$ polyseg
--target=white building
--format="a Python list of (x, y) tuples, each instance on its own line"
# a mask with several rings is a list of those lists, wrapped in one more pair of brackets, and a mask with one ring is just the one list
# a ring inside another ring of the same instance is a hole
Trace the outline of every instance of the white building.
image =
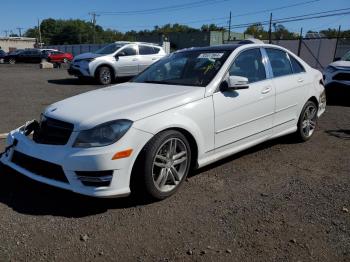
[(19, 37), (0, 37), (0, 48), (6, 52), (12, 51), (17, 49), (34, 48), (35, 42), (36, 44), (36, 40), (35, 38)]

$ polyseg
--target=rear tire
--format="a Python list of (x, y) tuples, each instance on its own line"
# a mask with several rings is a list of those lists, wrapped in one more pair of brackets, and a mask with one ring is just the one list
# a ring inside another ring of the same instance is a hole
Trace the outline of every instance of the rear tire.
[(150, 199), (161, 200), (173, 195), (179, 188), (187, 176), (191, 165), (191, 150), (190, 145), (185, 136), (180, 132), (173, 130), (169, 130), (160, 133), (150, 140), (143, 149), (137, 161), (133, 170), (131, 185), (132, 192), (138, 194), (140, 193)]
[(103, 85), (107, 85), (112, 83), (113, 74), (110, 68), (105, 66), (103, 66), (99, 68), (98, 69), (96, 76), (98, 82)]
[(9, 64), (15, 64), (16, 63), (16, 59), (14, 58), (10, 58), (9, 60)]
[(296, 133), (295, 132), (296, 137), (299, 141), (304, 142), (310, 139), (312, 136), (316, 128), (317, 118), (317, 114), (318, 108), (315, 102), (311, 101), (308, 101), (304, 106), (299, 118), (298, 123), (298, 129)]

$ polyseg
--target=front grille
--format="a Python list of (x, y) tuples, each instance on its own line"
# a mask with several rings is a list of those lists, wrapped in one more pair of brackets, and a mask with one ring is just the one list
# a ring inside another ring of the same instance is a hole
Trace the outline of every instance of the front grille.
[(74, 126), (73, 124), (54, 119), (50, 118), (43, 117), (43, 119), (41, 120), (39, 128), (36, 130), (34, 130), (33, 139), (36, 143), (44, 144), (59, 145), (65, 145), (68, 141), (70, 137), (73, 130)]
[(340, 73), (336, 74), (334, 77), (333, 75), (333, 80), (338, 80), (343, 81), (341, 80), (346, 81), (350, 81), (350, 73)]
[(33, 173), (33, 174), (58, 181), (66, 183), (68, 183), (68, 181), (61, 166), (59, 166), (59, 165), (42, 160), (29, 156), (17, 151), (14, 151), (12, 158), (12, 162), (17, 165)]

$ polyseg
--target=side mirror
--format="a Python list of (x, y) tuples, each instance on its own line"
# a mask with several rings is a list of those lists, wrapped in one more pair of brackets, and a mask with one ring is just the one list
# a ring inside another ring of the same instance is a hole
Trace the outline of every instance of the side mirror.
[(336, 57), (336, 59), (335, 57), (333, 61), (335, 62), (336, 61), (340, 61), (341, 59), (341, 57)]
[(118, 58), (120, 56), (126, 56), (126, 53), (123, 51), (121, 51), (117, 53)]
[(229, 76), (227, 80), (223, 82), (221, 86), (220, 87), (221, 91), (234, 90), (246, 89), (249, 88), (249, 82), (248, 78), (240, 76)]

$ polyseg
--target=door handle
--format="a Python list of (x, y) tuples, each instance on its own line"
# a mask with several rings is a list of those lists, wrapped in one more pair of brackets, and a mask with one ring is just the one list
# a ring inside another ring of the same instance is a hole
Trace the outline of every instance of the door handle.
[(304, 79), (300, 78), (296, 81), (298, 81), (300, 83), (304, 81)]
[(152, 58), (152, 60), (156, 60), (158, 58)]
[(131, 60), (133, 61), (137, 61), (139, 59), (135, 58), (133, 59)]
[(271, 87), (265, 87), (261, 92), (262, 94), (266, 94), (270, 92), (271, 91)]

